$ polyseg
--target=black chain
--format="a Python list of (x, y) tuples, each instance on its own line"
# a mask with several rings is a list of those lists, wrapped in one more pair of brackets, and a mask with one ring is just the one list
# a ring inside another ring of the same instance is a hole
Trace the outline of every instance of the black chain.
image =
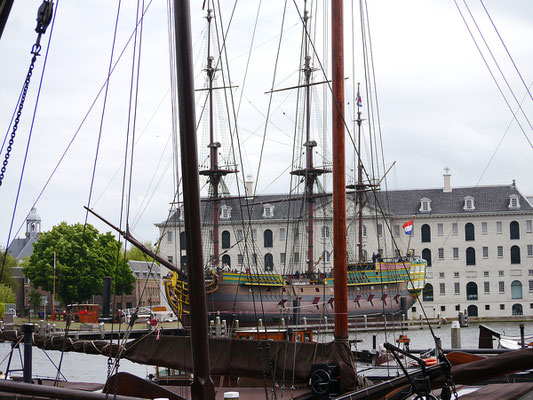
[[(108, 381), (109, 383), (109, 378), (111, 374), (111, 371), (113, 363), (113, 359), (111, 356), (111, 346), (110, 349), (110, 355), (107, 361), (107, 375)], [(109, 391), (109, 387), (107, 387), (105, 392), (105, 399), (108, 400)]]
[(53, 4), (50, 0), (45, 0), (38, 10), (36, 31), (38, 34), (36, 42), (32, 47), (31, 55), (33, 54), (27, 75), (24, 84), (18, 107), (17, 113), (4, 159), (0, 173), (0, 186), (2, 185), (8, 162), (18, 127), (23, 108), (36, 60), (40, 53), (41, 48), (40, 41), (42, 36), (45, 32), (52, 18)]
[(265, 399), (267, 400), (269, 399), (268, 392), (268, 387), (266, 371), (264, 363), (263, 350), (263, 348), (261, 342), (260, 342), (257, 349), (258, 349), (260, 360), (260, 362), (263, 374), (264, 382), (265, 395)]
[(277, 400), (276, 385), (275, 373), (274, 362), (271, 352), (271, 346), (269, 342), (266, 343), (266, 344), (268, 356), (270, 363), (272, 379), (272, 390), (273, 400)]

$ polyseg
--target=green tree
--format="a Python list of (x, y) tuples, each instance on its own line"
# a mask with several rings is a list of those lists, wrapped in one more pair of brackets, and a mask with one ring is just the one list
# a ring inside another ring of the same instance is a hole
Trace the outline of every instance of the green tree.
[(38, 312), (41, 305), (42, 299), (42, 294), (34, 289), (32, 289), (28, 294), (28, 301), (30, 305), (33, 309), (36, 314)]
[[(144, 261), (151, 262), (155, 260), (151, 257), (145, 254), (139, 249), (132, 245), (131, 246), (126, 252), (126, 259), (129, 261)], [(152, 246), (151, 242), (145, 242), (144, 245), (149, 249), (157, 253), (157, 249), (156, 249)]]
[[(16, 283), (12, 276), (12, 268), (17, 267), (18, 265), (18, 260), (13, 257), (9, 255), (9, 253), (5, 254), (5, 251), (3, 247), (0, 247), (0, 272), (2, 268), (2, 264), (4, 266), (2, 275), (0, 278), (0, 283), (5, 285), (11, 288), (16, 288)], [(4, 259), (5, 256), (5, 261)]]
[(15, 303), (15, 294), (13, 290), (9, 287), (4, 284), (0, 283), (0, 303)]
[[(56, 254), (56, 295), (66, 304), (89, 300), (93, 294), (101, 294), (103, 278), (107, 275), (113, 277), (118, 289), (118, 293), (131, 293), (135, 279), (129, 268), (122, 269), (124, 262), (120, 249), (121, 245), (110, 232), (100, 234), (96, 228), (88, 223), (85, 229), (85, 239), (83, 240), (85, 227), (81, 224), (70, 225), (63, 222), (42, 234), (34, 245), (32, 254), (27, 265), (22, 268), (24, 273), (34, 286), (52, 292), (53, 280), (54, 250)], [(117, 269), (117, 255), (120, 256)], [(116, 277), (115, 272), (119, 271)]]

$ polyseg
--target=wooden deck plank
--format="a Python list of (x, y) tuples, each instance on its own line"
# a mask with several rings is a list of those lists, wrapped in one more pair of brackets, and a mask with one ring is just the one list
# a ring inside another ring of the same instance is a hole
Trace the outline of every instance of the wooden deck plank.
[(487, 385), (474, 392), (461, 397), (461, 399), (468, 400), (500, 400), (504, 399), (509, 400), (520, 400), (524, 395), (531, 394), (533, 395), (533, 383), (526, 382), (528, 383), (516, 383), (494, 384)]

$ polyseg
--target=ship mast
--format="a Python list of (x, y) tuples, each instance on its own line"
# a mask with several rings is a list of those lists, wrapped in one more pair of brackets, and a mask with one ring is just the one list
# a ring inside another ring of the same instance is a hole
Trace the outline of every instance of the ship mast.
[(190, 5), (188, 0), (174, 0), (174, 28), (176, 52), (176, 76), (178, 91), (179, 125), (181, 148), (181, 165), (183, 172), (183, 195), (184, 199), (187, 265), (190, 302), (194, 305), (194, 311), (190, 313), (191, 323), (191, 339), (193, 359), (193, 372), (194, 378), (191, 388), (192, 397), (199, 400), (215, 399), (215, 389), (210, 374), (210, 365), (206, 295), (205, 291), (202, 246), (202, 237), (200, 207), (200, 196), (196, 132), (195, 102), (190, 19)]
[(343, 7), (342, 0), (332, 0), (331, 26), (332, 46), (332, 109), (332, 123), (333, 143), (332, 147), (333, 159), (333, 228), (334, 250), (334, 300), (335, 322), (335, 341), (347, 341), (348, 335), (347, 290), (347, 259), (346, 226), (345, 151), (344, 118), (344, 57), (343, 34)]
[(366, 188), (363, 183), (363, 170), (361, 156), (361, 125), (362, 121), (361, 114), (361, 104), (360, 97), (359, 84), (358, 82), (357, 100), (356, 98), (357, 106), (357, 120), (356, 120), (358, 127), (358, 150), (357, 154), (358, 156), (357, 173), (358, 175), (356, 188), (358, 205), (358, 262), (364, 262), (363, 251), (363, 210), (364, 192)]
[(214, 266), (218, 266), (220, 262), (219, 225), (219, 210), (220, 206), (219, 187), (222, 177), (229, 173), (234, 173), (235, 171), (220, 168), (218, 162), (218, 150), (221, 146), (220, 142), (215, 142), (215, 137), (213, 105), (214, 104), (213, 95), (215, 89), (213, 86), (218, 69), (213, 65), (214, 59), (211, 53), (211, 25), (213, 18), (213, 10), (208, 8), (206, 17), (208, 25), (207, 34), (207, 65), (205, 69), (208, 82), (208, 106), (209, 112), (208, 116), (209, 122), (209, 143), (207, 147), (210, 149), (210, 169), (198, 171), (200, 175), (208, 176), (210, 185), (209, 196), (213, 205), (213, 256)]
[(312, 274), (314, 265), (314, 212), (315, 198), (313, 194), (314, 186), (318, 176), (331, 171), (320, 168), (315, 168), (313, 162), (313, 150), (317, 145), (316, 141), (311, 140), (311, 80), (313, 70), (311, 66), (311, 57), (309, 54), (308, 25), (309, 19), (309, 12), (304, 9), (303, 23), (304, 21), (304, 65), (302, 69), (304, 77), (304, 84), (302, 85), (305, 89), (305, 140), (304, 144), (306, 157), (306, 162), (305, 169), (295, 170), (290, 173), (293, 175), (305, 177), (305, 191), (304, 195), (307, 203), (307, 270), (308, 274)]

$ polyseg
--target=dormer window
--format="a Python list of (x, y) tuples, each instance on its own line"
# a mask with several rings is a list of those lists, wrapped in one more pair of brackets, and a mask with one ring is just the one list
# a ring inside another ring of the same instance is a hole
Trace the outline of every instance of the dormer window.
[(474, 197), (470, 196), (466, 196), (464, 199), (464, 205), (463, 209), (466, 211), (475, 210), (475, 204)]
[(431, 206), (431, 200), (428, 198), (424, 198), (420, 199), (420, 206), (419, 211), (424, 213), (428, 213), (432, 211)]
[(262, 217), (265, 218), (270, 218), (274, 217), (274, 206), (272, 205), (266, 204), (268, 205), (264, 205), (264, 207)]
[(222, 205), (221, 207), (221, 211), (220, 218), (223, 219), (230, 219), (231, 217), (231, 207), (230, 207), (226, 205)]
[(513, 194), (509, 196), (509, 209), (513, 210), (517, 210), (520, 209), (519, 195)]

